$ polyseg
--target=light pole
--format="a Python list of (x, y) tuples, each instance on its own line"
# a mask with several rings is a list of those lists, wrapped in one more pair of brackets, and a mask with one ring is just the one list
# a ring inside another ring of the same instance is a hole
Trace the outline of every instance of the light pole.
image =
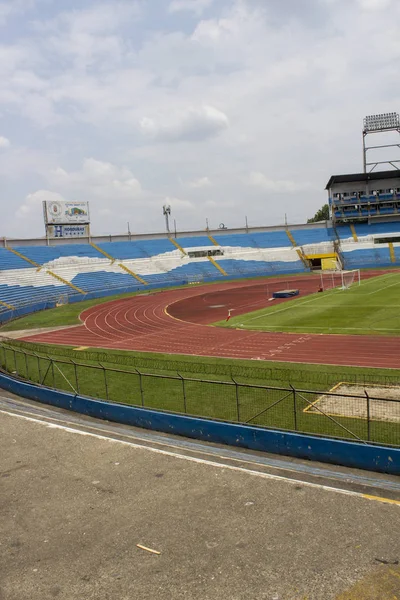
[(168, 234), (170, 233), (169, 222), (169, 217), (171, 214), (171, 208), (169, 204), (164, 204), (163, 209), (163, 214), (165, 217), (166, 225), (166, 229)]
[(364, 118), (362, 136), (363, 134), (363, 161), (364, 173), (371, 172), (380, 165), (390, 165), (396, 169), (400, 169), (400, 160), (397, 153), (397, 158), (389, 160), (387, 159), (383, 161), (373, 160), (367, 163), (367, 152), (370, 150), (374, 150), (386, 148), (395, 148), (400, 149), (400, 143), (393, 143), (366, 147), (366, 137), (371, 134), (376, 133), (386, 133), (392, 131), (396, 132), (400, 134), (400, 118), (398, 113), (393, 112), (375, 115), (371, 115)]

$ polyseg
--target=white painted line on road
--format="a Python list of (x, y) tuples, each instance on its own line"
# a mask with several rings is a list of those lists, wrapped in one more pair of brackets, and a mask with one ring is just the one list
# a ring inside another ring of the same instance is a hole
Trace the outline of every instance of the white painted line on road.
[(20, 418), (32, 422), (44, 425), (51, 429), (60, 429), (67, 432), (90, 437), (132, 447), (141, 450), (146, 450), (150, 452), (199, 464), (207, 465), (212, 467), (245, 473), (249, 475), (265, 479), (274, 480), (321, 490), (378, 502), (392, 504), (396, 505), (400, 507), (400, 500), (395, 500), (382, 497), (365, 494), (358, 492), (323, 485), (282, 476), (265, 473), (242, 467), (222, 464), (214, 461), (184, 455), (127, 441), (117, 439), (107, 436), (84, 431), (67, 426), (50, 423), (44, 420), (34, 418), (0, 409), (0, 412), (9, 416)]

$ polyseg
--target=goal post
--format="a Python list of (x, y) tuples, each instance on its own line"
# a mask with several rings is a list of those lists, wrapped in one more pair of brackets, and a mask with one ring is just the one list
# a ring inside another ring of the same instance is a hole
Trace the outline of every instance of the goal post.
[(358, 285), (360, 285), (361, 281), (360, 275), (360, 271), (358, 268), (357, 270), (341, 271), (342, 285), (341, 287), (344, 291), (344, 289), (349, 289), (353, 284)]
[(65, 305), (69, 303), (68, 295), (64, 294), (56, 298), (56, 307), (59, 307)]
[(320, 288), (324, 291), (337, 288), (344, 290), (348, 289), (353, 285), (360, 285), (361, 281), (360, 270), (357, 269), (353, 270), (325, 271), (327, 272), (322, 271), (320, 274)]

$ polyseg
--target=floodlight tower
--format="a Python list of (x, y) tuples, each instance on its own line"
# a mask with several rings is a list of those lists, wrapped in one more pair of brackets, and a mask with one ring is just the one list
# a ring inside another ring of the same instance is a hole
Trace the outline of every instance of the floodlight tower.
[(163, 209), (163, 214), (165, 217), (166, 225), (166, 229), (168, 234), (170, 233), (169, 222), (169, 217), (171, 214), (171, 206), (168, 204), (164, 204)]
[(391, 113), (387, 113), (368, 116), (364, 118), (363, 127), (363, 157), (364, 173), (371, 172), (379, 165), (382, 164), (390, 165), (396, 169), (400, 169), (400, 159), (392, 160), (367, 162), (367, 152), (372, 149), (389, 148), (395, 147), (400, 148), (400, 143), (396, 143), (366, 147), (366, 139), (367, 135), (375, 133), (386, 133), (390, 131), (396, 131), (400, 134), (400, 121), (399, 114), (395, 112)]

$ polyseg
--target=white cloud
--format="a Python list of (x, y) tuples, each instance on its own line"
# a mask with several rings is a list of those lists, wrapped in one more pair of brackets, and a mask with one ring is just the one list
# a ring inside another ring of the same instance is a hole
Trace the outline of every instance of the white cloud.
[(3, 136), (0, 136), (0, 148), (6, 148), (10, 146), (10, 142), (9, 139)]
[(140, 183), (129, 168), (125, 167), (120, 167), (114, 164), (94, 159), (95, 158), (88, 158), (83, 161), (82, 168), (77, 171), (67, 171), (60, 167), (50, 172), (48, 178), (53, 187), (57, 187), (68, 192), (73, 194), (80, 193), (96, 198), (108, 200), (112, 202), (119, 198), (133, 198), (142, 192)]
[(286, 180), (278, 180), (270, 179), (260, 172), (251, 172), (249, 178), (250, 185), (259, 187), (267, 192), (280, 193), (291, 193), (313, 189), (315, 188), (311, 183), (307, 182)]
[(372, 11), (380, 11), (388, 8), (393, 0), (358, 0), (358, 3), (363, 10)]
[(193, 12), (197, 15), (202, 14), (206, 8), (208, 8), (213, 4), (214, 0), (172, 0), (169, 5), (168, 10), (170, 13), (174, 13), (182, 11), (189, 11)]
[[(174, 199), (174, 216), (181, 228), (203, 227), (205, 216), (232, 226), (243, 224), (245, 213), (253, 225), (281, 223), (286, 211), (289, 220), (306, 221), (326, 200), (324, 187), (331, 173), (363, 170), (360, 143), (363, 115), (399, 110), (400, 84), (398, 77), (400, 2), (385, 0), (286, 0), (282, 2), (259, 0), (221, 0), (217, 2), (178, 0), (159, 2), (160, 10), (154, 10), (153, 2), (72, 0), (63, 3), (50, 0), (0, 0), (0, 12), (10, 25), (0, 45), (0, 121), (13, 145), (0, 153), (2, 228), (5, 234), (34, 235), (33, 221), (16, 219), (7, 206), (25, 203), (24, 198), (36, 190), (62, 194), (66, 199), (90, 200), (94, 233), (126, 229), (126, 221), (135, 222), (135, 231), (163, 230), (162, 206), (165, 196)], [(270, 202), (266, 212), (265, 197), (279, 194), (279, 202)]]
[(201, 189), (209, 187), (213, 184), (212, 183), (209, 178), (207, 176), (189, 181), (184, 184), (187, 188), (194, 189)]
[(16, 210), (16, 217), (19, 219), (27, 219), (31, 220), (33, 218), (35, 223), (39, 216), (41, 221), (43, 221), (42, 212), (42, 201), (63, 201), (64, 197), (59, 193), (44, 189), (41, 189), (27, 195), (23, 204)]
[(5, 1), (0, 1), (0, 25), (3, 25), (11, 16), (18, 15), (22, 13), (26, 12), (34, 8), (35, 4), (41, 0), (7, 0)]
[(170, 197), (166, 196), (164, 200), (164, 204), (170, 205), (172, 210), (178, 211), (182, 210), (183, 211), (193, 211), (195, 207), (194, 206), (192, 202), (186, 199), (183, 199), (175, 197)]
[(229, 126), (228, 117), (221, 111), (212, 106), (202, 106), (200, 107), (190, 107), (174, 114), (164, 115), (157, 119), (147, 117), (143, 117), (140, 121), (140, 128), (142, 132), (146, 137), (165, 142), (194, 141), (201, 141), (219, 134)]

